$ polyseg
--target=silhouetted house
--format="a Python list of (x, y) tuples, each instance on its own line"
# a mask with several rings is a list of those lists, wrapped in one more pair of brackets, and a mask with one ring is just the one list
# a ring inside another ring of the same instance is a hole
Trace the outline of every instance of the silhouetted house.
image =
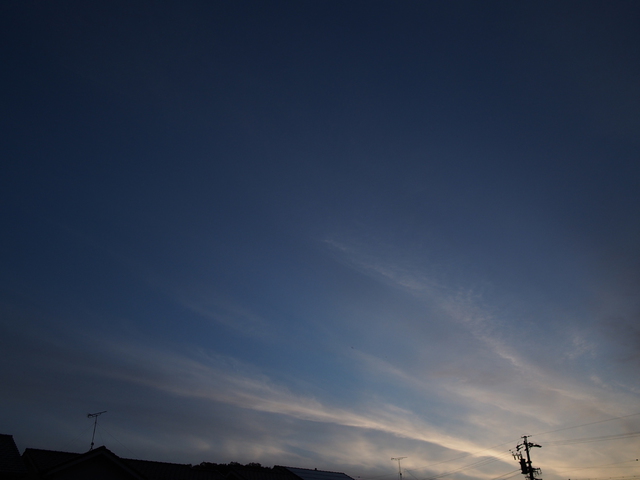
[(22, 456), (24, 464), (34, 479), (69, 480), (82, 480), (86, 479), (99, 480), (224, 480), (223, 476), (215, 471), (201, 471), (189, 465), (121, 458), (103, 446), (82, 454), (27, 448)]
[(343, 473), (282, 466), (264, 467), (259, 464), (254, 464), (242, 465), (237, 463), (223, 464), (218, 464), (204, 462), (195, 468), (211, 470), (215, 470), (222, 474), (226, 480), (354, 480), (353, 478)]
[(282, 467), (275, 467), (273, 468), (263, 467), (258, 464), (251, 465), (239, 465), (232, 464), (228, 465), (217, 465), (212, 467), (224, 475), (227, 480), (301, 480), (297, 476)]
[(276, 468), (283, 468), (292, 473), (302, 480), (354, 480), (353, 478), (343, 473), (319, 470), (315, 469), (309, 469), (290, 467), (273, 467)]
[(23, 479), (27, 476), (27, 471), (21, 457), (12, 435), (0, 434), (0, 479), (12, 480), (13, 479)]
[(237, 463), (219, 464), (204, 462), (197, 466), (122, 458), (103, 446), (84, 453), (76, 453), (27, 448), (21, 456), (11, 435), (0, 435), (0, 480), (167, 480), (354, 480), (348, 475), (341, 473), (281, 466), (263, 467), (259, 464), (241, 465)]

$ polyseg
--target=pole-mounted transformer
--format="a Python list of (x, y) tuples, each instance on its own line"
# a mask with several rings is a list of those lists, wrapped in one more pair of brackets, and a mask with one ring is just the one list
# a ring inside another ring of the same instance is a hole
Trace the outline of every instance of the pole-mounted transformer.
[[(537, 475), (541, 474), (541, 468), (533, 468), (530, 453), (530, 448), (534, 447), (541, 448), (541, 446), (528, 441), (527, 436), (523, 436), (523, 442), (515, 447), (515, 451), (511, 450), (514, 459), (518, 461), (520, 465), (521, 473), (529, 480), (543, 480)], [(526, 454), (526, 458), (524, 457), (522, 451)]]

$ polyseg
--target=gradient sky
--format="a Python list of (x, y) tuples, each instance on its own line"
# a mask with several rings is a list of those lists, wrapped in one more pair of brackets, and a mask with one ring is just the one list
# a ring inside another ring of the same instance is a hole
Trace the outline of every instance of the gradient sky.
[(510, 453), (524, 434), (543, 446), (532, 453), (546, 480), (640, 476), (640, 212), (640, 7), (637, 2), (282, 1), (9, 1), (0, 4), (1, 65), (0, 192), (0, 432), (14, 435), (18, 446), (83, 452), (90, 447), (92, 423), (86, 414), (101, 411), (96, 440), (120, 456), (187, 463), (239, 461), (335, 470), (364, 479), (395, 480), (400, 455), (406, 480), (522, 478)]

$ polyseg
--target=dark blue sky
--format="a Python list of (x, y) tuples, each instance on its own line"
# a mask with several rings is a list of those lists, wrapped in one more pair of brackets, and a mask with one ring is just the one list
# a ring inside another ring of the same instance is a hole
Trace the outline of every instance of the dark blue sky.
[[(104, 443), (119, 455), (190, 463), (239, 461), (341, 470), (355, 476), (394, 475), (396, 466), (388, 458), (400, 456), (416, 479), (459, 469), (466, 460), (437, 463), (508, 442), (490, 453), (491, 466), (461, 469), (456, 478), (492, 479), (518, 467), (505, 453), (521, 436), (623, 416), (590, 428), (568, 430), (564, 439), (638, 432), (638, 412), (640, 242), (640, 10), (634, 2), (76, 2), (8, 1), (0, 5), (2, 112), (0, 119), (0, 213), (2, 221), (0, 287), (0, 430), (15, 436), (20, 446), (80, 451), (88, 447), (86, 413), (103, 410)], [(545, 448), (539, 455), (545, 478), (566, 478), (568, 468), (628, 461), (639, 444)], [(604, 468), (589, 475), (613, 475)], [(537, 442), (561, 440), (550, 434)]]

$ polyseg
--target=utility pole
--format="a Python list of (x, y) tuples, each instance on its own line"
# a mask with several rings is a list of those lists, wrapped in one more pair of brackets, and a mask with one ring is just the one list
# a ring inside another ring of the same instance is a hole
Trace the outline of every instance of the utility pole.
[[(535, 475), (541, 474), (541, 468), (533, 468), (531, 459), (530, 448), (534, 447), (541, 448), (541, 446), (528, 441), (528, 436), (523, 436), (523, 442), (516, 446), (516, 452), (512, 451), (513, 457), (519, 462), (522, 474), (529, 480), (543, 480)], [(526, 460), (523, 456), (521, 451), (523, 448), (526, 455)]]
[(94, 440), (97, 424), (98, 416), (99, 416), (104, 413), (106, 413), (106, 411), (102, 411), (95, 413), (91, 414), (91, 413), (87, 415), (87, 418), (94, 418), (94, 425), (92, 439), (90, 448), (90, 452), (93, 448), (94, 444)]
[(406, 458), (408, 457), (405, 456), (401, 457), (395, 457), (390, 459), (393, 461), (397, 461), (398, 463), (398, 480), (402, 480), (402, 478), (401, 463), (400, 465), (401, 460)]

